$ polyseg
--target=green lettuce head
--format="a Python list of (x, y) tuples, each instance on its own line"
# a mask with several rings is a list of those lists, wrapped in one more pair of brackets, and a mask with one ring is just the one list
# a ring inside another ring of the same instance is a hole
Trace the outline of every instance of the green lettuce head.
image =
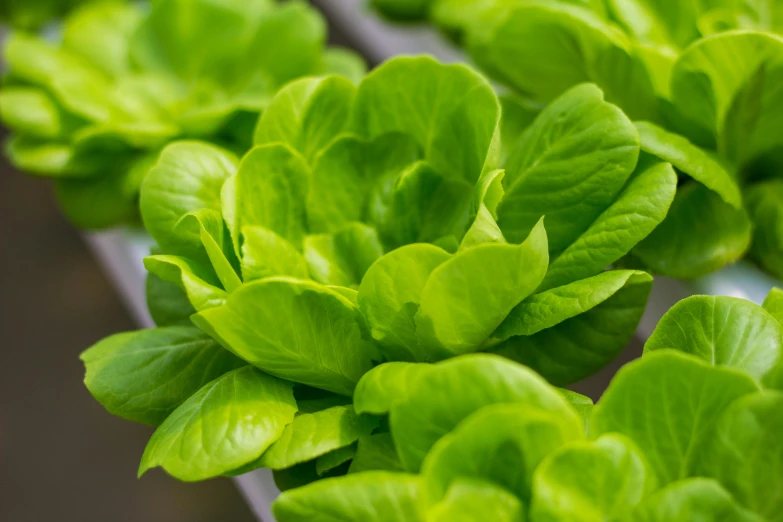
[(490, 354), (463, 355), (440, 363), (385, 363), (364, 375), (354, 394), (354, 411), (381, 418), (380, 428), (359, 439), (346, 476), (329, 478), (284, 492), (272, 507), (279, 522), (363, 521), (404, 522), (458, 521), (559, 522), (660, 522), (721, 521), (754, 522), (783, 520), (780, 490), (783, 480), (783, 395), (780, 391), (783, 338), (780, 290), (774, 290), (763, 307), (730, 297), (695, 296), (680, 302), (666, 314), (647, 343), (643, 357), (622, 367), (595, 406), (587, 397), (551, 386), (528, 368)]
[(325, 22), (310, 6), (295, 2), (283, 4), (265, 0), (242, 2), (231, 0), (160, 0), (148, 11), (136, 4), (113, 2), (91, 3), (73, 12), (63, 23), (62, 40), (56, 44), (21, 32), (11, 35), (4, 48), (8, 70), (0, 95), (0, 115), (13, 133), (6, 149), (11, 161), (23, 171), (55, 179), (58, 198), (67, 216), (79, 227), (100, 228), (137, 220), (138, 191), (142, 178), (163, 146), (174, 139), (186, 137), (210, 140), (241, 152), (249, 146), (254, 122), (277, 90), (289, 81), (302, 76), (335, 72), (357, 79), (364, 72), (361, 60), (341, 50), (325, 50)]
[(721, 268), (748, 255), (774, 276), (783, 277), (783, 200), (780, 196), (783, 167), (783, 133), (780, 125), (783, 102), (778, 86), (783, 76), (783, 39), (777, 34), (783, 30), (783, 12), (776, 2), (679, 2), (635, 0), (600, 2), (585, 0), (539, 2), (507, 0), (432, 0), (420, 2), (377, 0), (373, 5), (392, 16), (406, 13), (427, 18), (458, 41), (488, 74), (517, 93), (508, 101), (531, 109), (548, 103), (582, 82), (593, 82), (639, 125), (643, 150), (676, 167), (681, 185), (669, 215), (660, 228), (633, 251), (633, 257), (653, 272), (680, 278), (693, 278)]
[[(521, 113), (504, 112), (488, 82), (465, 65), (442, 65), (429, 57), (403, 57), (381, 65), (356, 85), (337, 75), (289, 82), (268, 104), (254, 131), (254, 146), (241, 160), (225, 149), (200, 141), (178, 141), (167, 146), (141, 185), (142, 220), (159, 247), (144, 263), (149, 271), (149, 307), (160, 328), (110, 337), (84, 353), (88, 388), (107, 409), (124, 417), (160, 426), (143, 459), (142, 469), (159, 465), (178, 478), (193, 480), (265, 466), (281, 470), (301, 465), (325, 472), (346, 462), (354, 442), (367, 435), (365, 419), (350, 408), (350, 398), (362, 377), (380, 362), (434, 362), (476, 352), (490, 352), (525, 363), (559, 386), (591, 375), (612, 360), (633, 335), (650, 291), (651, 276), (637, 270), (604, 270), (626, 254), (664, 219), (677, 187), (672, 166), (640, 152), (638, 128), (594, 85), (577, 85), (544, 109), (524, 131), (512, 120)], [(252, 408), (223, 391), (237, 375), (258, 381), (256, 398), (286, 405), (269, 409), (275, 429), (267, 429), (263, 408), (246, 420), (232, 408)], [(194, 459), (181, 457), (203, 422), (222, 435)], [(339, 431), (315, 429), (327, 415), (346, 416), (358, 428), (342, 439)]]

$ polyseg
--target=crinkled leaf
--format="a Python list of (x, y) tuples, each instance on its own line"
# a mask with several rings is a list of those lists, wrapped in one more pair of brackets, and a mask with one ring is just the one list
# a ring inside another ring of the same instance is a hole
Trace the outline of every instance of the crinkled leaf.
[(317, 159), (312, 170), (310, 190), (307, 201), (308, 224), (313, 232), (333, 233), (350, 222), (367, 220), (372, 204), (370, 198), (373, 190), (378, 184), (391, 183), (409, 165), (418, 159), (419, 154), (417, 145), (410, 137), (400, 134), (387, 134), (368, 141), (352, 135), (338, 137)]
[(685, 138), (677, 134), (669, 132), (649, 122), (636, 122), (635, 126), (639, 132), (642, 150), (672, 164), (676, 168), (718, 194), (724, 202), (738, 209), (742, 208), (742, 199), (738, 185), (729, 172), (715, 159), (705, 151), (694, 145)]
[(418, 470), (425, 457), (435, 443), (472, 413), (487, 405), (499, 403), (518, 403), (557, 413), (564, 418), (573, 418), (579, 427), (583, 424), (562, 395), (531, 370), (508, 360), (489, 354), (472, 354), (445, 361), (436, 365), (413, 383), (403, 400), (393, 403), (390, 416), (390, 425), (401, 460), (408, 470)]
[(307, 78), (292, 82), (278, 92), (260, 117), (254, 135), (254, 144), (259, 145), (278, 142), (287, 144), (310, 162), (346, 128), (356, 88), (349, 80), (339, 76)]
[(722, 413), (714, 429), (716, 433), (702, 446), (696, 468), (699, 475), (717, 479), (732, 495), (740, 505), (761, 515), (769, 522), (783, 521), (783, 440), (780, 435), (783, 431), (783, 393), (776, 391), (765, 391), (743, 397), (735, 402)]
[(634, 507), (656, 489), (657, 483), (655, 475), (648, 467), (645, 456), (624, 436), (609, 434), (588, 442), (571, 442), (548, 456), (533, 474), (532, 499), (530, 510), (531, 519), (537, 522), (602, 522), (608, 520), (627, 520)]
[(427, 503), (434, 504), (445, 496), (451, 483), (460, 478), (485, 480), (510, 492), (526, 502), (530, 499), (534, 471), (545, 457), (567, 443), (584, 438), (583, 425), (577, 414), (563, 415), (558, 411), (544, 410), (528, 404), (496, 404), (483, 407), (463, 420), (449, 433), (436, 442), (424, 460), (421, 471)]
[(139, 470), (140, 475), (153, 467), (160, 466), (173, 476), (183, 481), (197, 481), (221, 475), (256, 459), (281, 435), (285, 427), (293, 421), (296, 408), (291, 383), (269, 376), (251, 367), (247, 366), (225, 374), (206, 385), (174, 411), (154, 433), (145, 450)]
[(227, 297), (225, 305), (203, 311), (193, 317), (195, 323), (236, 354), (256, 366), (273, 375), (344, 395), (351, 395), (356, 384), (364, 373), (372, 367), (372, 359), (377, 358), (375, 346), (364, 338), (363, 319), (355, 305), (341, 295), (313, 282), (282, 277), (274, 277), (247, 283)]
[(738, 398), (758, 390), (758, 386), (750, 376), (733, 369), (710, 366), (694, 357), (669, 350), (661, 350), (646, 354), (643, 358), (628, 364), (619, 371), (594, 409), (591, 427), (593, 434), (616, 432), (629, 437), (647, 457), (652, 468), (662, 484), (692, 476), (700, 446), (712, 435), (718, 418), (729, 405)]
[(174, 284), (184, 290), (192, 306), (198, 311), (222, 305), (228, 295), (220, 286), (220, 282), (211, 267), (184, 257), (168, 255), (154, 255), (144, 258), (144, 265), (146, 269), (164, 281)]
[(389, 362), (374, 368), (365, 374), (358, 383), (353, 395), (354, 407), (358, 413), (387, 414), (390, 410), (393, 403), (401, 400), (414, 385), (417, 379), (435, 367), (431, 365), (400, 362)]
[(373, 339), (377, 340), (386, 354), (393, 360), (422, 361), (426, 360), (426, 356), (418, 347), (414, 317), (419, 306), (422, 292), (433, 270), (452, 257), (445, 250), (430, 244), (413, 244), (395, 250), (383, 256), (369, 268), (361, 282), (358, 295), (359, 306), (369, 325)]
[[(632, 338), (644, 311), (651, 288), (652, 278), (647, 273), (631, 271), (627, 273), (611, 272), (565, 286), (531, 297), (533, 303), (556, 296), (562, 308), (538, 325), (543, 326), (561, 318), (564, 312), (576, 315), (532, 335), (512, 337), (501, 343), (491, 347), (492, 351), (529, 366), (553, 383), (559, 385), (571, 384), (591, 375), (605, 366), (616, 357)], [(600, 298), (602, 293), (608, 298), (579, 314), (579, 307), (568, 306), (561, 300), (563, 292), (582, 289), (598, 282), (609, 285), (590, 297)], [(611, 293), (612, 287), (628, 276), (620, 289)]]
[(375, 419), (357, 416), (351, 406), (336, 406), (317, 412), (299, 414), (285, 429), (280, 437), (262, 456), (258, 462), (260, 466), (273, 469), (281, 469), (314, 459), (335, 450), (349, 445), (358, 440), (360, 436), (369, 434), (377, 423)]
[(723, 296), (693, 296), (677, 302), (660, 320), (645, 345), (645, 353), (660, 349), (673, 349), (692, 354), (715, 366), (726, 366), (744, 371), (758, 380), (762, 379), (781, 363), (783, 352), (783, 327), (761, 307), (745, 299)]
[(474, 183), (479, 177), (487, 161), (494, 161), (489, 152), (500, 114), (499, 103), (488, 82), (465, 65), (443, 65), (429, 57), (401, 57), (382, 64), (365, 77), (358, 89), (355, 102), (353, 127), (358, 134), (372, 138), (390, 132), (402, 132), (414, 138), (422, 151), (426, 160), (441, 174)]
[(462, 353), (477, 351), (514, 308), (538, 287), (545, 274), (548, 261), (547, 236), (542, 220), (530, 233), (528, 238), (519, 245), (488, 243), (464, 250), (443, 263), (433, 270), (422, 290), (419, 309), (415, 317), (418, 341), (430, 360)]
[(210, 209), (200, 209), (189, 213), (182, 217), (175, 227), (175, 232), (185, 235), (194, 233), (194, 229), (197, 230), (203, 246), (221, 284), (228, 292), (232, 292), (243, 284), (232, 263), (234, 253), (230, 238), (227, 232), (220, 212)]
[(241, 227), (251, 225), (267, 228), (284, 238), (299, 248), (306, 232), (305, 204), (308, 188), (308, 168), (303, 158), (287, 145), (279, 144), (269, 144), (255, 147), (243, 158), (236, 175), (235, 188), (237, 225)]
[(314, 280), (324, 284), (349, 287), (358, 286), (367, 270), (373, 263), (383, 255), (383, 249), (375, 229), (362, 223), (355, 222), (348, 225), (332, 235), (321, 235), (307, 236), (304, 241), (304, 254), (310, 273)]
[(201, 252), (202, 247), (200, 230), (193, 230), (188, 234), (179, 233), (173, 229), (178, 221), (191, 211), (205, 209), (221, 211), (221, 189), (224, 181), (236, 172), (237, 160), (233, 154), (225, 150), (203, 142), (185, 141), (171, 144), (162, 151), (156, 164), (149, 172), (141, 185), (140, 208), (145, 227), (165, 253), (191, 255), (195, 252)]
[(85, 384), (92, 394), (108, 411), (123, 418), (155, 426), (159, 425), (181, 404), (203, 386), (224, 373), (246, 364), (224, 349), (197, 328), (190, 326), (171, 326), (167, 327), (114, 334), (100, 341), (81, 354), (81, 358), (86, 367)]
[(242, 229), (242, 250), (241, 263), (242, 277), (246, 282), (267, 277), (278, 276), (289, 276), (304, 279), (309, 277), (306, 260), (292, 244), (271, 230), (257, 226), (249, 226)]
[(356, 454), (349, 468), (349, 473), (357, 473), (367, 471), (404, 471), (396, 450), (393, 439), (390, 433), (386, 432), (360, 437), (357, 448)]
[(528, 233), (541, 217), (545, 215), (550, 255), (556, 257), (588, 230), (590, 226), (618, 197), (636, 165), (639, 154), (639, 139), (636, 129), (620, 109), (603, 100), (603, 93), (595, 85), (581, 85), (568, 91), (548, 106), (525, 132), (507, 161), (504, 183), (506, 193), (498, 208), (498, 223), (509, 242), (518, 242)]

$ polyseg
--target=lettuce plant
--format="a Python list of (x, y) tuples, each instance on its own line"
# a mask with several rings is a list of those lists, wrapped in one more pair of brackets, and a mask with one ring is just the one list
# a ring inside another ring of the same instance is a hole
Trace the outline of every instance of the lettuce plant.
[(158, 465), (182, 480), (197, 480), (264, 466), (282, 471), (280, 481), (296, 483), (302, 475), (342, 471), (358, 439), (371, 435), (378, 423), (357, 414), (350, 403), (356, 384), (381, 362), (434, 362), (473, 352), (490, 352), (525, 363), (555, 384), (566, 385), (588, 376), (612, 360), (632, 336), (646, 303), (652, 278), (643, 271), (607, 269), (662, 222), (674, 197), (677, 179), (672, 166), (640, 151), (639, 130), (591, 84), (576, 86), (551, 103), (521, 134), (485, 79), (463, 65), (443, 65), (426, 56), (391, 59), (355, 85), (338, 75), (300, 79), (282, 88), (267, 106), (254, 131), (255, 147), (240, 160), (227, 150), (197, 140), (168, 144), (142, 183), (140, 206), (144, 225), (157, 243), (157, 251), (145, 260), (149, 276), (149, 306), (160, 327), (108, 337), (84, 353), (87, 387), (112, 414), (158, 426), (142, 459), (141, 471)]
[(488, 74), (517, 92), (519, 111), (535, 111), (536, 105), (550, 102), (572, 86), (587, 81), (596, 83), (605, 93), (607, 100), (620, 106), (641, 127), (642, 149), (676, 166), (682, 185), (666, 222), (632, 253), (651, 271), (680, 278), (692, 278), (734, 262), (748, 253), (768, 272), (783, 279), (783, 185), (780, 177), (783, 140), (780, 125), (783, 101), (777, 88), (783, 71), (783, 39), (772, 32), (783, 28), (783, 13), (776, 2), (656, 2), (644, 0), (612, 0), (606, 3), (589, 0), (554, 1), (492, 0), (426, 0), (420, 1), (376, 0), (375, 6), (394, 17), (426, 17), (461, 43)]
[(385, 419), (372, 434), (360, 438), (347, 476), (327, 479), (285, 492), (272, 507), (279, 522), (362, 521), (404, 522), (429, 521), (575, 521), (686, 522), (695, 521), (773, 522), (783, 520), (783, 395), (780, 391), (783, 341), (780, 290), (775, 290), (763, 308), (747, 301), (726, 297), (696, 296), (680, 302), (666, 314), (645, 346), (644, 356), (621, 369), (595, 406), (556, 389), (526, 367), (489, 354), (470, 354), (437, 363), (387, 363), (370, 370), (359, 383), (354, 394), (355, 411)]
[(238, 1), (234, 0), (159, 0), (148, 11), (137, 3), (105, 2), (87, 4), (65, 18), (61, 42), (55, 44), (21, 32), (10, 36), (4, 49), (8, 71), (0, 95), (0, 113), (5, 124), (14, 132), (7, 146), (8, 157), (20, 170), (54, 179), (58, 198), (67, 216), (79, 227), (100, 228), (138, 220), (139, 183), (163, 146), (174, 139), (187, 137), (210, 140), (242, 152), (249, 146), (255, 120), (277, 90), (292, 79), (311, 74), (342, 72), (356, 80), (364, 72), (361, 60), (341, 50), (324, 50), (325, 24), (320, 15), (307, 5), (295, 2), (279, 4), (271, 0)]

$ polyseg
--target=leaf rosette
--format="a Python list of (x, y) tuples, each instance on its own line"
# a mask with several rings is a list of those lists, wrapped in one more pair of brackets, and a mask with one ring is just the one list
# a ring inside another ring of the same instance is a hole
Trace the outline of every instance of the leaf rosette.
[[(675, 194), (676, 176), (670, 164), (640, 154), (639, 134), (634, 124), (593, 85), (579, 85), (554, 101), (522, 132), (503, 122), (502, 106), (486, 80), (466, 66), (441, 64), (428, 57), (403, 57), (381, 65), (356, 85), (336, 75), (295, 80), (282, 88), (265, 109), (254, 131), (255, 146), (241, 160), (225, 149), (196, 140), (168, 144), (142, 184), (140, 209), (145, 226), (157, 243), (156, 252), (144, 260), (149, 273), (150, 307), (161, 328), (123, 338), (137, 350), (156, 345), (155, 335), (192, 320), (187, 332), (199, 332), (223, 348), (229, 361), (246, 363), (239, 371), (258, 385), (283, 387), (274, 400), (287, 405), (260, 438), (245, 437), (246, 444), (222, 445), (218, 437), (185, 462), (179, 455), (190, 445), (183, 422), (219, 429), (226, 417), (209, 412), (235, 406), (223, 396), (222, 375), (209, 383), (194, 361), (192, 386), (204, 385), (196, 394), (177, 380), (177, 397), (164, 403), (169, 415), (157, 431), (142, 467), (160, 466), (186, 480), (268, 466), (278, 470), (281, 484), (342, 469), (354, 454), (374, 456), (387, 446), (364, 411), (346, 410), (357, 385), (379, 362), (434, 362), (476, 352), (490, 352), (521, 361), (557, 385), (570, 384), (591, 374), (612, 360), (632, 336), (645, 305), (652, 278), (645, 271), (609, 269), (662, 221)], [(172, 365), (156, 366), (146, 385), (158, 388), (181, 371), (183, 356), (171, 356)], [(99, 345), (85, 353), (89, 376), (112, 371), (130, 375), (135, 368), (112, 369), (111, 362), (92, 367), (90, 353), (111, 351)], [(127, 415), (111, 394), (90, 387), (97, 398), (118, 415), (138, 417), (139, 399)], [(233, 454), (224, 466), (220, 455), (229, 448), (246, 450), (244, 465)], [(145, 357), (124, 358), (117, 347), (116, 365), (148, 364)], [(144, 393), (146, 402), (158, 396), (135, 388), (128, 396)], [(297, 422), (305, 413), (318, 418)]]

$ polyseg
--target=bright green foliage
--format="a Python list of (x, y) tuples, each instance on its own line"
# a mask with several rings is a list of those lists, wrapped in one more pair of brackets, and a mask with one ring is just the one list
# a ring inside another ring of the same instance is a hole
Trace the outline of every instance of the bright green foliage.
[(540, 522), (580, 521), (589, 522), (601, 522), (605, 520), (626, 520), (635, 506), (650, 493), (656, 489), (657, 481), (648, 466), (644, 455), (625, 437), (615, 434), (606, 434), (594, 441), (569, 444), (548, 456), (535, 471), (533, 478), (534, 503), (530, 506), (531, 519)]
[(202, 388), (177, 408), (160, 426), (153, 435), (143, 455), (139, 471), (140, 475), (155, 466), (160, 466), (173, 476), (186, 481), (195, 481), (230, 472), (257, 458), (280, 437), (286, 426), (293, 421), (296, 408), (291, 383), (266, 375), (251, 367), (247, 366), (223, 375)]
[[(709, 364), (686, 352), (700, 354), (693, 343), (712, 344), (717, 358), (725, 353), (729, 339), (737, 361), (752, 360), (763, 350), (777, 351), (764, 327), (751, 323), (769, 315), (760, 308), (749, 310), (734, 300), (723, 302), (702, 296), (683, 301), (665, 317), (651, 342), (671, 338), (674, 349), (652, 351), (621, 369), (593, 411), (589, 439), (576, 407), (584, 402), (573, 392), (562, 394), (522, 366), (487, 354), (461, 356), (437, 364), (387, 363), (371, 371), (357, 390), (355, 401), (381, 414), (391, 405), (388, 433), (382, 435), (385, 458), (374, 458), (375, 467), (353, 466), (347, 477), (334, 478), (283, 494), (274, 506), (279, 522), (303, 522), (328, 512), (326, 520), (363, 521), (369, 512), (381, 520), (407, 521), (620, 522), (756, 522), (781, 520), (783, 453), (783, 395), (778, 391), (761, 389), (743, 363), (730, 368)], [(409, 470), (421, 469), (417, 476), (362, 471), (366, 469), (397, 469), (393, 455), (398, 454)], [(385, 514), (368, 511), (368, 505), (405, 506)], [(679, 319), (682, 323), (679, 342), (669, 330)], [(710, 314), (698, 313), (693, 306), (713, 303)], [(767, 301), (773, 304), (778, 295), (775, 291)]]
[[(477, 409), (501, 400), (556, 415), (562, 441), (582, 436), (592, 404), (586, 397), (552, 388), (535, 371), (561, 386), (589, 376), (613, 359), (634, 333), (649, 292), (651, 277), (643, 271), (606, 269), (627, 254), (664, 219), (678, 182), (670, 164), (641, 155), (636, 126), (593, 85), (576, 86), (531, 120), (504, 126), (499, 101), (486, 80), (464, 65), (443, 65), (428, 57), (402, 57), (383, 64), (356, 85), (336, 75), (288, 82), (268, 103), (254, 130), (255, 146), (240, 159), (227, 150), (202, 141), (180, 141), (167, 146), (141, 186), (142, 219), (159, 246), (144, 260), (160, 302), (150, 304), (162, 326), (192, 322), (225, 350), (264, 374), (293, 384), (299, 415), (258, 443), (228, 441), (227, 419), (202, 408), (206, 430), (227, 434), (212, 441), (217, 448), (234, 443), (237, 454), (230, 467), (199, 454), (188, 465), (202, 477), (244, 472), (263, 465), (275, 469), (282, 485), (299, 485), (343, 470), (418, 470), (434, 443)], [(178, 438), (176, 410), (164, 421), (149, 449), (156, 463), (178, 476), (195, 476), (168, 461), (160, 441)], [(176, 38), (153, 66), (175, 67), (185, 76), (195, 65), (188, 60), (178, 60)], [(464, 374), (464, 382), (494, 382), (499, 368), (509, 368), (506, 383), (485, 393), (457, 383), (451, 374)], [(478, 352), (497, 352), (475, 359), (450, 366), (449, 357)], [(367, 417), (390, 414), (395, 440), (388, 435), (389, 424), (374, 425)], [(236, 72), (218, 60), (204, 64), (229, 77)], [(434, 410), (447, 412), (434, 424), (423, 420)], [(448, 483), (438, 495), (448, 513)], [(544, 419), (519, 433), (551, 425)], [(525, 361), (532, 369), (521, 368), (507, 358)], [(430, 397), (431, 410), (420, 405), (422, 396)], [(356, 410), (344, 408), (353, 396)]]
[(783, 329), (778, 321), (761, 307), (747, 300), (729, 297), (694, 296), (679, 302), (664, 315), (645, 345), (645, 352), (668, 348), (690, 353), (715, 366), (724, 366), (740, 369), (761, 380), (783, 364)]
[(96, 399), (109, 411), (127, 419), (157, 426), (182, 403), (207, 383), (227, 372), (244, 365), (243, 361), (224, 350), (203, 332), (192, 326), (171, 326), (162, 328), (117, 334), (104, 339), (83, 353), (81, 357), (88, 369), (85, 378), (85, 384)]
[(34, 30), (51, 21), (57, 19), (66, 14), (71, 10), (77, 8), (81, 4), (89, 2), (91, 0), (5, 0), (0, 6), (0, 23), (7, 24), (16, 29), (23, 30)]
[(663, 484), (690, 476), (694, 471), (696, 456), (701, 444), (713, 434), (716, 421), (731, 402), (758, 389), (751, 377), (736, 370), (709, 366), (695, 358), (669, 350), (653, 352), (623, 368), (612, 382), (593, 412), (591, 430), (596, 434), (618, 432), (630, 438), (647, 456), (654, 471)]
[[(457, 42), (492, 77), (514, 91), (503, 99), (503, 111), (509, 113), (501, 128), (501, 158), (514, 158), (508, 148), (531, 124), (533, 113), (585, 82), (595, 83), (607, 100), (637, 121), (642, 151), (673, 165), (682, 180), (680, 192), (665, 222), (633, 252), (651, 271), (679, 278), (695, 278), (737, 261), (749, 253), (771, 275), (783, 278), (779, 195), (774, 179), (758, 184), (750, 180), (778, 178), (783, 161), (783, 128), (779, 115), (783, 109), (783, 37), (783, 9), (773, 0), (696, 2), (668, 0), (564, 0), (553, 2), (510, 0), (427, 0), (414, 3), (386, 0), (372, 3), (376, 9), (393, 18), (427, 19)], [(581, 166), (590, 164), (591, 153), (616, 145), (625, 128), (617, 122), (599, 131), (606, 122), (592, 116), (584, 120), (593, 126), (594, 147), (581, 150), (581, 155), (567, 154), (574, 163), (558, 162), (568, 173), (546, 181), (548, 186), (560, 181), (577, 185)], [(561, 209), (562, 223), (573, 229), (588, 225), (602, 201), (597, 193), (589, 200), (575, 189), (570, 204)], [(593, 239), (577, 251), (583, 262), (593, 259), (609, 247)], [(548, 216), (550, 251), (556, 258), (561, 234), (555, 216)], [(526, 205), (514, 209), (522, 214), (544, 202), (548, 194), (525, 193)], [(549, 288), (567, 282), (557, 270), (544, 285)], [(646, 212), (636, 217), (626, 204), (621, 219), (644, 221)], [(556, 120), (562, 140), (576, 130)], [(606, 182), (599, 186), (607, 195), (618, 188)], [(618, 160), (606, 163), (607, 168), (628, 169)], [(544, 142), (560, 150), (569, 150), (552, 138)], [(628, 223), (628, 231), (636, 228), (643, 237), (650, 233)], [(515, 177), (512, 165), (508, 165), (507, 180)], [(579, 213), (580, 219), (568, 219), (568, 211)], [(580, 266), (569, 259), (568, 266)]]
[[(160, 0), (148, 9), (135, 3), (113, 0), (86, 4), (64, 19), (61, 40), (54, 43), (22, 33), (12, 35), (3, 49), (8, 68), (5, 85), (0, 91), (0, 115), (13, 133), (6, 150), (11, 162), (25, 172), (55, 178), (58, 197), (68, 217), (81, 228), (99, 228), (138, 221), (138, 190), (149, 164), (148, 155), (155, 156), (165, 144), (177, 138), (198, 138), (222, 143), (242, 152), (252, 141), (252, 125), (278, 89), (297, 77), (335, 72), (356, 78), (364, 68), (346, 51), (325, 50), (326, 25), (318, 13), (302, 2), (279, 3), (269, 0), (246, 2), (199, 0)], [(51, 16), (54, 1), (30, 0), (31, 13), (17, 9), (16, 1), (4, 2), (0, 12), (24, 27), (39, 23), (29, 15)], [(350, 91), (355, 88), (347, 78), (329, 80), (342, 83)], [(76, 1), (61, 2), (63, 10)], [(343, 110), (335, 102), (334, 111)]]

